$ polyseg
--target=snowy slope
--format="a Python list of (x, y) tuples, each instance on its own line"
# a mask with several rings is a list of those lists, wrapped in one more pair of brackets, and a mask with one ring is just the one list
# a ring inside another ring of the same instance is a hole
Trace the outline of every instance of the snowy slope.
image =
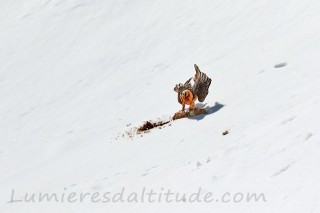
[[(236, 212), (320, 212), (320, 154), (319, 136), (320, 80), (319, 66), (320, 2), (311, 0), (230, 1), (226, 0), (188, 1), (70, 0), (12, 0), (0, 2), (0, 139), (0, 212), (7, 212)], [(22, 199), (26, 193), (89, 193), (120, 192), (123, 186), (129, 192), (140, 192), (144, 187), (158, 191), (169, 189), (176, 192), (195, 193), (200, 186), (204, 192), (212, 192), (218, 200), (225, 193), (264, 193), (267, 202), (192, 203), (164, 202), (147, 203), (87, 202), (64, 203), (48, 202), (9, 202), (14, 189), (16, 199)], [(205, 104), (213, 112), (206, 116), (175, 121), (161, 129), (154, 129), (150, 133), (130, 139), (117, 137), (132, 127), (138, 126), (148, 119), (167, 118), (180, 109), (173, 88), (176, 83), (183, 82), (194, 74), (194, 62), (214, 80)], [(278, 63), (286, 63), (285, 67), (275, 68)], [(222, 137), (222, 132), (229, 129), (230, 134)]]

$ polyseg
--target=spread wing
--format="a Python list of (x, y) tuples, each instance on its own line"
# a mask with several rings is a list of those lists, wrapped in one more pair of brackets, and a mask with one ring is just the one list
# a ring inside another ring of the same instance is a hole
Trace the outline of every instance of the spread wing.
[(209, 88), (211, 84), (211, 79), (204, 73), (200, 71), (199, 67), (195, 64), (194, 65), (196, 72), (196, 73), (193, 79), (194, 79), (193, 91), (197, 96), (199, 101), (202, 102), (204, 101), (209, 92)]

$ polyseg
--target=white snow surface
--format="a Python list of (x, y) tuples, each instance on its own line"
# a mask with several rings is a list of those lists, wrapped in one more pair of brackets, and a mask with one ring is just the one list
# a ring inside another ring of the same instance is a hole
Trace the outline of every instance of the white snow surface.
[[(315, 0), (263, 0), (259, 1), (243, 0), (216, 0), (186, 1), (170, 0), (139, 1), (121, 0), (7, 0), (0, 3), (0, 212), (153, 212), (300, 212), (309, 213), (320, 212), (320, 112), (320, 57), (320, 2)], [(91, 193), (119, 192), (124, 186), (127, 193), (139, 193), (144, 187), (148, 189), (190, 193), (196, 192), (200, 186), (203, 194), (212, 191), (216, 202), (153, 202), (78, 202), (10, 202), (13, 189), (15, 199), (23, 199), (26, 193)], [(153, 129), (148, 133), (130, 138), (121, 134), (150, 120), (167, 119), (182, 108), (173, 89), (175, 84), (183, 82), (194, 75), (194, 62), (213, 79), (209, 94), (201, 106), (209, 108), (209, 115), (174, 121), (160, 129)], [(224, 203), (217, 200), (225, 193), (264, 193), (266, 202), (234, 202)], [(222, 136), (224, 130), (229, 130), (229, 134)]]

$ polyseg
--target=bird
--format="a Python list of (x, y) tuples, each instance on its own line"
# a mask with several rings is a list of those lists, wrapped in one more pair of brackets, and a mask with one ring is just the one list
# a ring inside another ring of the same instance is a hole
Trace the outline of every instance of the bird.
[[(198, 102), (203, 102), (207, 96), (209, 92), (209, 88), (211, 84), (211, 80), (205, 73), (200, 71), (199, 67), (195, 64), (194, 63), (194, 67), (196, 72), (195, 76), (188, 79), (184, 84), (180, 83), (175, 85), (174, 90), (174, 91), (178, 93), (178, 101), (182, 106), (182, 110), (180, 111), (184, 112), (185, 110), (185, 105), (189, 105), (189, 111), (193, 110), (195, 107), (195, 103), (198, 99), (200, 101)], [(191, 82), (192, 78), (194, 82), (192, 86)]]

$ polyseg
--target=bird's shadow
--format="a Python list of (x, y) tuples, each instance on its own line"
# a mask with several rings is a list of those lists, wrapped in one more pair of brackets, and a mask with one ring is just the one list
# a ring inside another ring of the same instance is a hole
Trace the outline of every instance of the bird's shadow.
[(188, 117), (189, 119), (198, 120), (198, 121), (203, 119), (205, 117), (218, 111), (226, 105), (224, 105), (218, 102), (216, 102), (214, 106), (207, 106), (206, 108), (206, 104), (197, 103), (196, 106), (198, 108), (204, 108), (204, 106), (207, 112), (206, 114), (203, 114), (192, 117)]

